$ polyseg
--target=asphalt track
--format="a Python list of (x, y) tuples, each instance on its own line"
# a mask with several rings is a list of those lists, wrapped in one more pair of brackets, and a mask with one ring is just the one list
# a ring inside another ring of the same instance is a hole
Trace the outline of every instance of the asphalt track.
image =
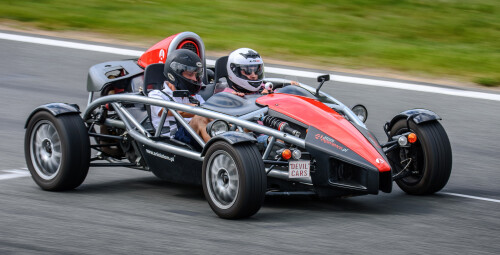
[[(323, 89), (348, 105), (364, 103), (369, 111), (367, 126), (383, 141), (382, 125), (400, 111), (417, 107), (424, 107), (436, 111), (443, 119), (442, 123), (448, 133), (453, 149), (453, 171), (449, 182), (443, 191), (431, 196), (408, 196), (395, 186), (393, 193), (322, 201), (304, 197), (268, 197), (260, 212), (250, 219), (237, 221), (221, 220), (213, 214), (204, 198), (201, 188), (178, 185), (159, 180), (150, 173), (122, 168), (92, 168), (85, 182), (77, 190), (66, 192), (46, 192), (39, 189), (27, 173), (23, 150), (24, 126), (27, 116), (36, 106), (50, 102), (64, 102), (77, 103), (84, 109), (87, 100), (86, 79), (88, 68), (95, 63), (126, 58), (120, 55), (5, 40), (0, 40), (0, 193), (0, 254), (101, 254), (105, 253), (154, 254), (186, 253), (191, 254), (303, 254), (307, 253), (326, 254), (338, 253), (347, 254), (500, 254), (500, 154), (496, 132), (500, 124), (500, 101), (337, 82), (328, 82)], [(302, 82), (315, 85), (314, 79), (295, 77)]]

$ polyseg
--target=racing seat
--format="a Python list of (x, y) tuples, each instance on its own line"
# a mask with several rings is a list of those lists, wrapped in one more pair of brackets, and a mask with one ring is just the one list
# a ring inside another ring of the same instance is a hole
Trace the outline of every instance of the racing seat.
[(224, 56), (217, 59), (215, 65), (214, 82), (215, 83), (206, 85), (206, 87), (202, 89), (199, 93), (204, 99), (205, 101), (209, 98), (215, 93), (222, 91), (225, 87), (220, 85), (222, 85), (219, 80), (220, 78), (224, 78), (228, 79), (228, 76), (226, 67), (228, 59), (228, 56)]
[(157, 64), (152, 64), (147, 66), (144, 72), (144, 82), (143, 93), (147, 96), (150, 91), (155, 90), (159, 90), (163, 89), (163, 84), (166, 79), (166, 78), (163, 73), (164, 69), (164, 64), (162, 63), (155, 63)]
[(203, 87), (198, 93), (205, 101), (209, 99), (214, 93), (214, 89), (216, 84), (214, 83), (210, 84), (208, 84)]
[(215, 67), (214, 82), (216, 85), (219, 81), (219, 79), (224, 77), (224, 78), (228, 79), (227, 67), (228, 57), (229, 56), (223, 56), (225, 57), (221, 57), (216, 60)]
[[(147, 97), (150, 91), (155, 90), (159, 90), (163, 89), (163, 82), (165, 81), (165, 77), (163, 73), (164, 66), (163, 62), (149, 65), (145, 68), (144, 75), (144, 80), (142, 88), (142, 94)], [(151, 122), (151, 110), (150, 105), (144, 105), (147, 113), (148, 122), (144, 123), (145, 128), (151, 133), (154, 134), (155, 130)]]

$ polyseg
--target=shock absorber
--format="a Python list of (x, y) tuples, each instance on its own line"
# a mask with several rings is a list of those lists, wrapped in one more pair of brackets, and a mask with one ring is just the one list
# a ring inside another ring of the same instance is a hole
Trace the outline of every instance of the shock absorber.
[(298, 137), (302, 134), (299, 131), (293, 128), (286, 122), (279, 119), (275, 117), (269, 116), (263, 116), (261, 119), (264, 125), (278, 130), (284, 132), (291, 134), (297, 137)]

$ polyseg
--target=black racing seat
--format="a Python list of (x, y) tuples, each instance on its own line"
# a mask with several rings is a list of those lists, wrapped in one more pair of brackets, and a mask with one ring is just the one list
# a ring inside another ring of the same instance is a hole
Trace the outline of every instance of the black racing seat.
[(213, 84), (209, 84), (205, 87), (198, 93), (205, 99), (203, 100), (207, 100), (217, 92), (216, 89), (219, 87), (220, 83), (219, 79), (222, 78), (226, 78), (226, 80), (228, 80), (227, 67), (226, 67), (228, 59), (228, 56), (224, 56), (217, 59), (215, 65), (214, 80)]
[(228, 78), (227, 68), (228, 56), (224, 56), (222, 57), (221, 57), (216, 60), (215, 67), (214, 82), (215, 84), (218, 83), (220, 78)]
[[(163, 89), (163, 84), (165, 80), (165, 77), (163, 73), (164, 65), (163, 63), (158, 63), (154, 64), (151, 64), (147, 66), (144, 72), (144, 81), (142, 89), (143, 96), (148, 96), (149, 92), (153, 90), (159, 90)], [(151, 121), (151, 109), (150, 105), (146, 104), (145, 103), (145, 107), (149, 121), (144, 123), (145, 129), (152, 134), (156, 133)]]
[(208, 84), (199, 91), (198, 93), (205, 101), (209, 99), (214, 93), (215, 86), (216, 84), (214, 83), (212, 84)]
[(155, 90), (159, 90), (163, 89), (163, 84), (166, 79), (163, 72), (164, 70), (164, 64), (162, 63), (157, 63), (155, 64), (151, 64), (147, 66), (144, 72), (144, 78), (143, 93), (147, 96), (150, 91)]

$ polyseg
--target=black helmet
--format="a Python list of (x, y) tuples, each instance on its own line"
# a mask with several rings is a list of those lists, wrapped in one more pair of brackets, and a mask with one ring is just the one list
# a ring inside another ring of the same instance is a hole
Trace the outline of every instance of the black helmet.
[[(168, 81), (173, 84), (179, 90), (188, 90), (192, 94), (196, 94), (202, 88), (202, 84), (203, 66), (201, 61), (197, 54), (189, 50), (185, 49), (179, 49), (172, 52), (168, 57), (165, 62), (164, 70), (164, 74)], [(195, 78), (196, 76), (196, 81), (187, 78), (182, 75), (184, 71), (191, 72)]]

